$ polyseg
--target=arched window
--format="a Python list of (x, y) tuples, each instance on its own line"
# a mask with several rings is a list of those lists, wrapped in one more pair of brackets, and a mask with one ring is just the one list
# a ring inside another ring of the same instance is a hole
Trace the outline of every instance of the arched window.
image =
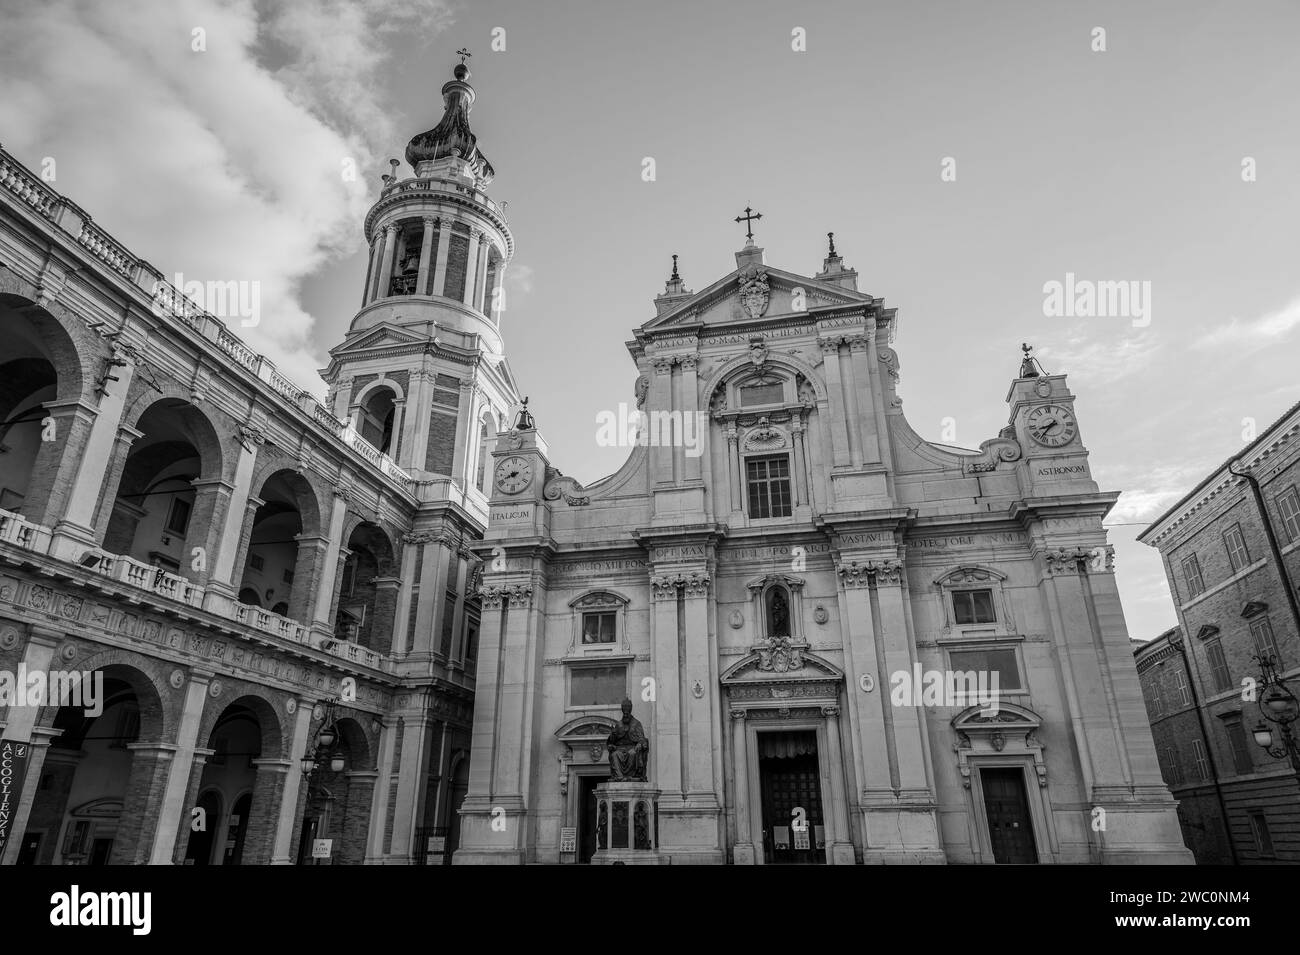
[(790, 617), (790, 605), (788, 595), (785, 588), (780, 585), (774, 585), (768, 591), (766, 598), (767, 632), (769, 637), (781, 636), (786, 637), (791, 636)]

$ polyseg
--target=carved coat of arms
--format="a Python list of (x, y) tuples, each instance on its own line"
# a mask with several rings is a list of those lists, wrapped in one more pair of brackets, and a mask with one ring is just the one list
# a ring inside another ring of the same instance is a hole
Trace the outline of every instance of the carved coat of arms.
[(769, 305), (770, 291), (766, 270), (758, 269), (751, 273), (741, 274), (740, 279), (741, 286), (739, 296), (741, 305), (747, 315), (752, 319), (758, 319), (765, 313)]
[(761, 645), (757, 648), (759, 656), (758, 670), (780, 673), (798, 670), (803, 666), (802, 653), (800, 648), (792, 646), (789, 637), (777, 636), (768, 639), (766, 645)]

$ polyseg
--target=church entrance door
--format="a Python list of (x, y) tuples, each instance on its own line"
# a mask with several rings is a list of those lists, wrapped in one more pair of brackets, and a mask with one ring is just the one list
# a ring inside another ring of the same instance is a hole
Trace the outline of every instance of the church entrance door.
[(982, 768), (980, 774), (991, 845), (996, 864), (1034, 864), (1038, 861), (1025, 787), (1023, 770), (1017, 768)]
[(607, 780), (608, 776), (584, 775), (578, 778), (580, 786), (579, 795), (578, 860), (579, 864), (589, 864), (596, 850), (597, 808), (597, 800), (595, 794), (596, 787)]
[(825, 832), (822, 812), (821, 781), (818, 759), (816, 731), (791, 731), (761, 732), (757, 736), (759, 754), (765, 862), (769, 864), (819, 864), (825, 861)]

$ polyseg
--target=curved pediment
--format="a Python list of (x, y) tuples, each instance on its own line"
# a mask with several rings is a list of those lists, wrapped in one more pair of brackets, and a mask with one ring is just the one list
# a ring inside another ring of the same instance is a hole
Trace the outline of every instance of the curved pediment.
[(605, 740), (618, 722), (609, 717), (594, 715), (587, 715), (572, 719), (556, 730), (555, 735), (559, 740), (573, 742), (584, 742), (596, 739)]
[(996, 711), (991, 711), (991, 707), (978, 703), (964, 709), (953, 717), (950, 725), (959, 732), (1019, 729), (1032, 730), (1041, 726), (1042, 720), (1036, 713), (1027, 707), (1006, 701), (997, 701)]

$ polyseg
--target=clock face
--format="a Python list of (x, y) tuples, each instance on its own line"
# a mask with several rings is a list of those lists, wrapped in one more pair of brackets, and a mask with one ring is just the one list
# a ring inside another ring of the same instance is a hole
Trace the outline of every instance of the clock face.
[(1030, 437), (1037, 442), (1048, 447), (1060, 447), (1066, 445), (1075, 438), (1077, 431), (1075, 420), (1071, 412), (1060, 406), (1048, 404), (1037, 407), (1028, 415), (1027, 424)]
[(519, 493), (528, 487), (532, 480), (531, 463), (526, 459), (519, 456), (511, 456), (500, 461), (496, 468), (496, 485), (502, 492), (510, 494)]

